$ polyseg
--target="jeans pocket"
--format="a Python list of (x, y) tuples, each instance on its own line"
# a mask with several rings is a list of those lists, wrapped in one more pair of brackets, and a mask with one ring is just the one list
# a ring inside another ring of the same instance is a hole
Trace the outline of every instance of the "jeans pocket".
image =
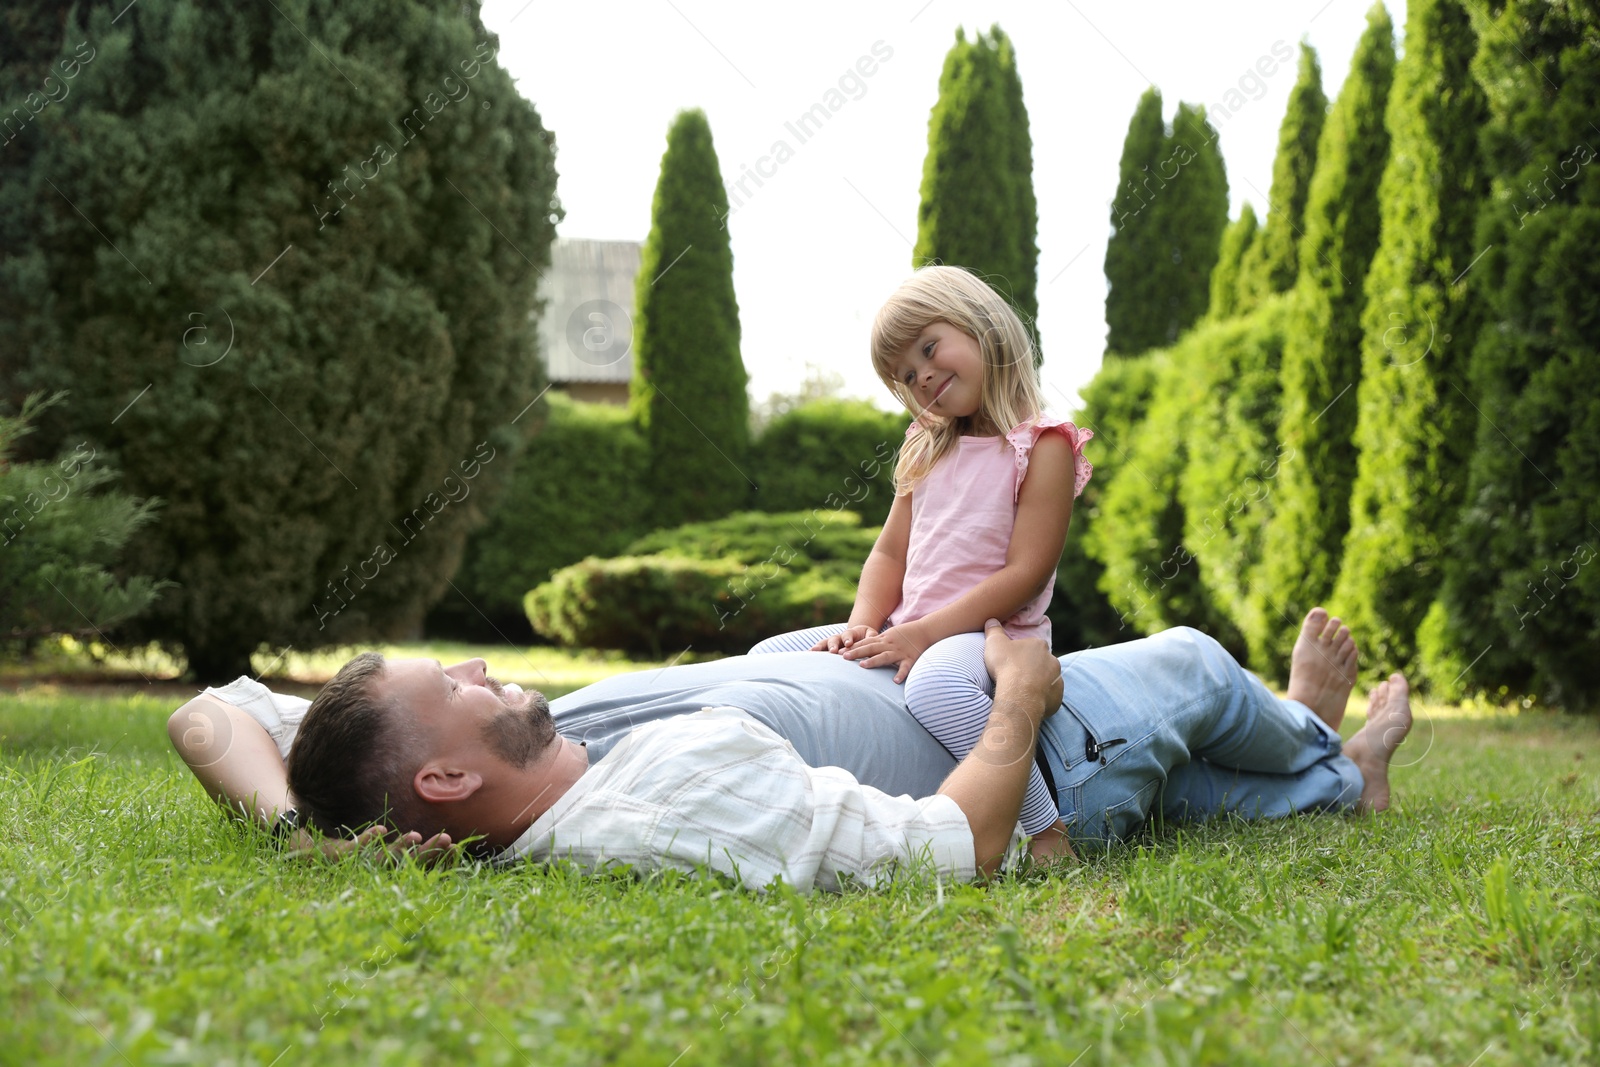
[(1108, 833), (1114, 840), (1124, 840), (1143, 826), (1162, 782), (1154, 779), (1148, 782), (1127, 799), (1105, 809), (1104, 818)]
[(1069, 826), (1069, 835), (1074, 845), (1094, 849), (1103, 849), (1132, 835), (1142, 826), (1162, 784), (1159, 778), (1149, 780), (1130, 794), (1118, 788), (1120, 776), (1114, 773), (1098, 773), (1068, 791), (1073, 811), (1070, 817), (1064, 814)]
[(1071, 771), (1088, 760), (1088, 753), (1093, 752), (1097, 757), (1101, 747), (1100, 737), (1085, 717), (1069, 704), (1064, 701), (1059, 711), (1045, 722), (1042, 741), (1053, 750), (1064, 770)]

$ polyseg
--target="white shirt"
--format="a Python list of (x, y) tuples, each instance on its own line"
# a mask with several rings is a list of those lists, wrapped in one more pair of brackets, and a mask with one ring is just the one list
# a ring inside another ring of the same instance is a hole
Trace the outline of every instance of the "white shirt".
[[(499, 858), (500, 862), (570, 860), (591, 871), (623, 863), (643, 871), (664, 868), (695, 871), (702, 865), (760, 889), (778, 877), (796, 889), (836, 891), (850, 878), (876, 888), (903, 873), (931, 873), (965, 882), (975, 877), (974, 841), (965, 815), (949, 796), (893, 796), (863, 784), (842, 767), (809, 767), (789, 742), (741, 709), (726, 706), (646, 723), (631, 730)], [(286, 760), (310, 701), (273, 691), (245, 676), (231, 684), (203, 691), (247, 711), (269, 734)], [(1019, 858), (1020, 828), (1014, 830), (1006, 865)]]
[(814, 888), (836, 891), (851, 879), (875, 888), (902, 874), (927, 872), (967, 882), (975, 876), (974, 841), (965, 815), (949, 796), (892, 796), (860, 783), (843, 768), (807, 766), (788, 742), (740, 709), (723, 707), (638, 727), (589, 770), (503, 854), (500, 860), (571, 861), (590, 871), (622, 864), (644, 871), (665, 868), (692, 871), (703, 865), (757, 889), (778, 878), (804, 893)]
[(292, 744), (311, 702), (303, 698), (271, 692), (265, 685), (245, 675), (224, 686), (206, 688), (202, 694), (215, 697), (244, 711), (257, 721), (270, 736), (279, 750), (281, 758), (287, 761)]

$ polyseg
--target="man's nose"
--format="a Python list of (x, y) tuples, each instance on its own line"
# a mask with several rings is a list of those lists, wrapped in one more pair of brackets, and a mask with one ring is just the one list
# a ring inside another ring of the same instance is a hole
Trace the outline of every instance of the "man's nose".
[(486, 679), (487, 669), (487, 662), (482, 658), (475, 658), (453, 665), (448, 672), (454, 674), (461, 680), (473, 684), (482, 685)]

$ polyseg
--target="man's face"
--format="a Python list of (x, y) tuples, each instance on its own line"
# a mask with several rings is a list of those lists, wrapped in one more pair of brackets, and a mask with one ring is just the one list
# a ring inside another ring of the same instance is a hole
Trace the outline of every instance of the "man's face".
[(385, 694), (399, 701), (410, 710), (426, 751), (441, 757), (484, 748), (519, 770), (546, 749), (556, 736), (546, 699), (537, 692), (516, 692), (487, 676), (485, 660), (474, 659), (444, 667), (435, 659), (388, 660), (380, 685)]

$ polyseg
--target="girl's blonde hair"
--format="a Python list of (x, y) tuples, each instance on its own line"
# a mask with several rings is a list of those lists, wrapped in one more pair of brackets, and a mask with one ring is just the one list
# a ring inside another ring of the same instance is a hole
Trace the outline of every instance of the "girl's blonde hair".
[[(874, 368), (893, 394), (911, 411), (922, 430), (906, 438), (894, 472), (896, 494), (911, 492), (913, 488), (974, 424), (977, 415), (983, 415), (1004, 434), (1044, 412), (1032, 337), (1014, 309), (989, 285), (965, 268), (933, 264), (919, 270), (890, 296), (876, 316), (871, 333), (871, 351)], [(929, 324), (945, 321), (977, 340), (984, 368), (980, 394), (980, 410), (974, 416), (955, 418), (915, 409), (910, 390), (895, 376), (895, 363)]]

